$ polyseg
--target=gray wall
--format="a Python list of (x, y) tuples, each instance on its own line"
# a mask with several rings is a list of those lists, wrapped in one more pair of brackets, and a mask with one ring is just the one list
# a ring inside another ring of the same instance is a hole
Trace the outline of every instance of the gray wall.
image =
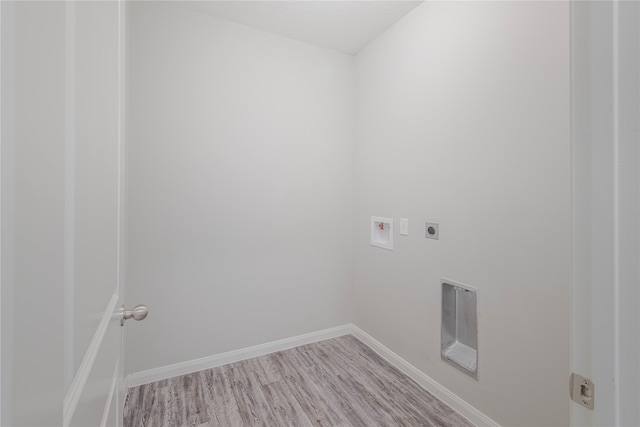
[[(569, 318), (571, 274), (571, 221), (569, 103), (569, 5), (565, 2), (425, 2), (356, 56), (357, 108), (357, 130), (354, 241), (354, 323), (409, 362), (502, 425), (568, 425)], [(440, 277), (449, 278), (478, 288), (479, 336), (478, 382), (440, 360)], [(369, 217), (373, 215), (409, 219), (409, 236), (395, 235), (395, 252), (369, 246)], [(440, 222), (440, 241), (424, 239), (424, 221)]]
[(137, 372), (349, 323), (351, 319), (351, 239), (354, 112), (352, 57), (219, 20), (167, 4), (136, 2), (130, 4), (128, 68), (127, 239), (127, 303), (146, 303), (150, 308), (149, 320), (126, 329), (126, 373)]

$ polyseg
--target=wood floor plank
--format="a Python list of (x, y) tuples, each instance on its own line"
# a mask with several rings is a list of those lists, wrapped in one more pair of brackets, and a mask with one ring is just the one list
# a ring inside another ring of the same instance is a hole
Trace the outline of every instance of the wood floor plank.
[[(390, 365), (375, 352), (354, 337), (350, 337), (344, 340), (337, 340), (335, 345), (342, 345), (349, 349), (358, 348), (358, 353), (361, 357), (357, 366), (362, 372), (363, 377), (371, 379), (380, 378), (380, 390), (386, 390), (382, 383), (391, 386), (383, 400), (398, 405), (401, 401), (404, 409), (411, 409), (414, 416), (426, 407), (430, 408), (431, 420), (435, 426), (463, 426), (468, 425), (467, 421), (456, 413), (457, 418), (450, 415), (452, 409), (429, 393), (423, 393), (424, 389), (396, 368)], [(383, 365), (388, 365), (388, 369), (379, 369)], [(402, 399), (393, 399), (393, 396), (402, 396)], [(347, 340), (352, 340), (349, 344), (345, 345)]]
[(231, 427), (257, 426), (272, 427), (357, 427), (386, 426), (469, 427), (473, 425), (425, 390), (353, 336), (344, 336), (279, 352), (129, 389), (126, 398), (124, 417), (124, 427), (160, 426)]
[(269, 404), (263, 394), (259, 384), (252, 383), (251, 378), (251, 373), (247, 371), (247, 361), (240, 361), (226, 366), (231, 382), (232, 389), (240, 414), (243, 427), (244, 426), (276, 425), (274, 415), (268, 410)]
[(277, 366), (274, 366), (272, 358), (266, 357), (257, 357), (259, 358), (250, 359), (246, 361), (252, 370), (259, 384), (265, 386), (277, 382), (281, 382), (282, 376)]
[(297, 400), (292, 398), (287, 386), (280, 382), (274, 382), (262, 387), (263, 394), (269, 404), (269, 408), (274, 415), (275, 421), (274, 425), (292, 427), (312, 427), (313, 425), (304, 412)]
[(340, 340), (331, 343), (328, 349), (332, 350), (332, 355), (340, 366), (349, 366), (349, 371), (345, 376), (352, 384), (353, 391), (367, 398), (364, 404), (368, 408), (375, 408), (378, 414), (377, 419), (389, 425), (406, 426), (431, 425), (422, 417), (416, 417), (414, 412), (408, 411), (403, 399), (398, 398), (403, 395), (390, 393), (390, 386), (379, 373), (384, 372), (381, 365), (372, 371), (368, 371), (363, 363), (362, 355), (359, 351), (353, 355), (341, 351), (341, 347), (336, 345)]
[(324, 390), (330, 397), (333, 403), (343, 411), (343, 418), (351, 424), (355, 426), (388, 425), (396, 425), (390, 417), (378, 405), (369, 405), (370, 396), (361, 392), (353, 375), (356, 371), (345, 366), (332, 350), (323, 346), (317, 345), (310, 348), (308, 352), (311, 362), (322, 372), (316, 372), (323, 380)]
[[(400, 372), (391, 367), (384, 369), (380, 367), (387, 363), (380, 359), (371, 359), (367, 353), (368, 348), (361, 346), (356, 354), (357, 359), (346, 360), (341, 358), (346, 354), (336, 351), (334, 357), (341, 359), (342, 363), (348, 364), (362, 384), (378, 396), (382, 397), (381, 402), (394, 406), (401, 412), (407, 412), (410, 408), (406, 406), (408, 396), (403, 396), (403, 399), (396, 398), (405, 394), (409, 391), (414, 392), (418, 391), (419, 395), (421, 389), (416, 390), (413, 386), (414, 383)], [(354, 339), (351, 343), (354, 347), (360, 345), (358, 341)], [(340, 347), (340, 341), (335, 341), (336, 347)]]
[(235, 398), (233, 394), (231, 382), (228, 377), (226, 369), (222, 367), (200, 371), (200, 377), (203, 382), (206, 392), (207, 408), (210, 418), (210, 425), (219, 427), (241, 425), (241, 416)]
[(273, 366), (279, 370), (282, 374), (283, 380), (288, 387), (292, 398), (297, 401), (308, 418), (314, 426), (323, 427), (331, 427), (340, 425), (343, 421), (329, 402), (313, 377), (307, 374), (300, 368), (303, 364), (296, 351), (288, 351), (268, 355), (267, 359), (271, 361)]
[[(364, 370), (364, 376), (370, 378), (378, 377), (381, 381), (389, 387), (384, 400), (397, 404), (401, 401), (404, 409), (412, 411), (413, 416), (421, 417), (420, 413), (426, 407), (430, 408), (430, 422), (436, 426), (465, 426), (469, 423), (462, 417), (455, 413), (451, 415), (451, 408), (446, 405), (429, 393), (423, 393), (424, 389), (396, 368), (389, 365), (387, 369), (382, 370), (378, 367), (388, 364), (380, 356), (358, 340), (352, 337), (359, 347), (362, 355), (359, 365), (360, 369)], [(401, 396), (403, 399), (393, 399), (393, 396)], [(382, 386), (380, 390), (387, 390)]]

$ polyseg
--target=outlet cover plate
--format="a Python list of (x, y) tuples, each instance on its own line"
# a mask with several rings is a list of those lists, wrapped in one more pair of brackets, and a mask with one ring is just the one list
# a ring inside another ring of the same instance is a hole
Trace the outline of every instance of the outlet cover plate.
[(401, 218), (400, 221), (400, 235), (408, 236), (408, 219), (404, 218)]
[(426, 222), (425, 225), (425, 237), (431, 239), (439, 240), (439, 225), (438, 223), (434, 223)]

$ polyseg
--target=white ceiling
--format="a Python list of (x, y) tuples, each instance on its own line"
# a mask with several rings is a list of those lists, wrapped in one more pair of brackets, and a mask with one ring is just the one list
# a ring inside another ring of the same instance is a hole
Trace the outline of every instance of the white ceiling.
[(410, 1), (400, 0), (386, 1), (376, 0), (372, 1), (362, 0), (351, 1), (335, 0), (248, 1), (208, 1), (174, 0), (172, 4), (203, 13), (217, 18), (234, 22), (286, 37), (353, 55), (357, 53), (367, 44), (424, 1)]

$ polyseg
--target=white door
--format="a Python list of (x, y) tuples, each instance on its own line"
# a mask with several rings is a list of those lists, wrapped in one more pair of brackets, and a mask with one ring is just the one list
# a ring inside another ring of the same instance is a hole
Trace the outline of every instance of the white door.
[(591, 2), (573, 1), (572, 6), (572, 47), (574, 187), (574, 266), (572, 371), (591, 379), (595, 385), (594, 410), (590, 410), (571, 402), (572, 426), (640, 426), (640, 317), (640, 129), (640, 2)]
[(122, 329), (120, 325), (122, 300), (121, 261), (121, 207), (123, 123), (123, 53), (124, 17), (123, 4), (118, 1), (88, 2), (2, 2), (2, 286), (1, 409), (2, 425), (117, 426), (121, 425), (122, 391)]
[(69, 375), (65, 379), (70, 385), (64, 401), (64, 426), (90, 426), (119, 425), (122, 381), (122, 335), (120, 322), (122, 305), (122, 288), (119, 275), (120, 265), (120, 170), (122, 146), (121, 111), (121, 31), (123, 27), (119, 2), (105, 1), (101, 2), (67, 2), (66, 7), (66, 54), (68, 128), (66, 158), (66, 256), (67, 266), (65, 326), (66, 339), (65, 372)]

